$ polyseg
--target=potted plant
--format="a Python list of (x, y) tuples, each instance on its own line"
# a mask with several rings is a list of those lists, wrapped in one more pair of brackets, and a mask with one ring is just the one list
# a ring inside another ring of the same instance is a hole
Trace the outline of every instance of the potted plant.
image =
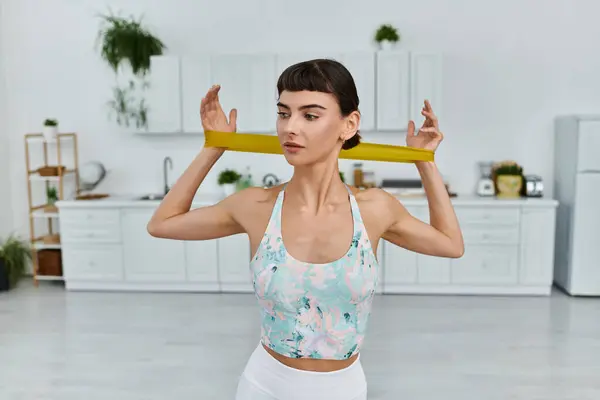
[(32, 257), (32, 251), (26, 242), (11, 234), (3, 243), (0, 243), (0, 291), (6, 291), (15, 287), (22, 276), (27, 263)]
[(113, 90), (114, 98), (108, 103), (116, 114), (116, 120), (119, 125), (129, 126), (133, 119), (137, 128), (147, 127), (147, 114), (148, 110), (142, 95), (138, 99), (135, 93), (140, 93), (150, 85), (144, 79), (151, 69), (151, 57), (162, 55), (166, 48), (165, 44), (148, 30), (142, 23), (142, 18), (136, 19), (132, 16), (128, 18), (112, 15), (101, 15), (103, 24), (98, 33), (97, 41), (101, 48), (100, 53), (102, 58), (117, 76), (123, 67), (130, 67), (133, 74), (140, 82), (129, 81), (125, 88), (118, 85)]
[(379, 45), (381, 49), (389, 49), (393, 47), (395, 43), (400, 40), (400, 36), (396, 28), (389, 24), (382, 24), (377, 30), (375, 34), (375, 40)]
[(236, 170), (226, 169), (221, 171), (218, 178), (218, 184), (223, 187), (224, 195), (229, 196), (236, 192), (236, 183), (240, 180), (241, 176)]
[(494, 165), (493, 172), (493, 179), (495, 186), (497, 196), (503, 198), (518, 198), (520, 195), (523, 183), (523, 168), (517, 163), (513, 161), (503, 161)]
[(57, 212), (57, 207), (56, 209), (55, 202), (59, 200), (58, 193), (56, 187), (51, 186), (47, 188), (47, 203), (45, 207), (45, 211), (48, 212)]
[(58, 121), (55, 119), (51, 119), (49, 118), (44, 121), (42, 133), (45, 141), (52, 141), (56, 139), (57, 138), (58, 130)]

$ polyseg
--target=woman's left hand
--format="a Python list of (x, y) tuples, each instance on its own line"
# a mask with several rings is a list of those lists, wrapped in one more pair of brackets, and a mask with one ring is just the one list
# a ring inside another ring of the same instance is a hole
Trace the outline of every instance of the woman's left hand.
[(423, 124), (415, 136), (415, 125), (413, 121), (409, 121), (406, 143), (407, 141), (407, 146), (435, 151), (443, 139), (443, 134), (439, 130), (439, 126), (437, 118), (433, 111), (431, 106), (428, 100), (425, 100), (423, 109), (422, 109), (421, 114), (426, 117)]

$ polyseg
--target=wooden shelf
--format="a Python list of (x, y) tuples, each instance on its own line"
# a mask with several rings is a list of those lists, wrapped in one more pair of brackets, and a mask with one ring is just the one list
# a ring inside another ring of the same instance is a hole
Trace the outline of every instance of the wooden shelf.
[[(39, 269), (37, 252), (43, 250), (61, 250), (61, 243), (48, 243), (43, 239), (49, 235), (55, 235), (55, 223), (60, 216), (58, 211), (46, 212), (45, 208), (49, 205), (46, 195), (42, 202), (33, 202), (33, 184), (44, 184), (46, 193), (51, 186), (56, 187), (59, 201), (64, 199), (65, 180), (69, 180), (69, 184), (74, 185), (75, 196), (80, 194), (78, 162), (77, 133), (59, 133), (55, 140), (46, 141), (42, 133), (29, 133), (24, 135), (25, 143), (25, 148), (28, 194), (30, 230), (30, 240), (33, 251), (33, 276), (35, 287), (40, 280), (63, 280), (63, 276), (43, 275), (38, 274)], [(31, 150), (30, 145), (36, 145), (35, 150), (40, 151), (37, 145), (42, 145), (43, 166), (49, 166), (49, 149), (50, 145), (56, 153), (57, 161), (55, 165), (64, 166), (63, 154), (64, 148), (63, 141), (69, 141), (69, 150), (73, 152), (72, 165), (65, 166), (59, 175), (49, 176), (40, 175), (36, 166), (31, 166)], [(46, 220), (47, 230), (42, 234), (37, 234), (35, 221)]]

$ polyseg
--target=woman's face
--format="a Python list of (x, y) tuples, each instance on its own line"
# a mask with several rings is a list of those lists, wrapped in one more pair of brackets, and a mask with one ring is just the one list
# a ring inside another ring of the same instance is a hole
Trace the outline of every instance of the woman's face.
[(358, 113), (353, 113), (347, 117), (342, 117), (336, 98), (331, 94), (319, 92), (305, 91), (295, 92), (283, 91), (280, 96), (278, 104), (277, 133), (284, 155), (289, 163), (294, 166), (311, 164), (331, 157), (334, 152), (336, 158), (341, 148), (343, 141), (353, 136), (358, 128)]

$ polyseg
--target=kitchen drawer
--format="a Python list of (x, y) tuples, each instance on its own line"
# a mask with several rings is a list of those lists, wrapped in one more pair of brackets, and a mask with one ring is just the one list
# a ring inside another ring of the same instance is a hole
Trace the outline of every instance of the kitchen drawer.
[(61, 242), (65, 243), (74, 242), (121, 242), (121, 236), (120, 212), (116, 209), (102, 209), (100, 210), (62, 210), (60, 213), (60, 224)]
[(60, 220), (67, 226), (81, 226), (114, 224), (118, 225), (120, 222), (120, 209), (114, 209), (62, 209), (60, 212)]
[(461, 226), (473, 225), (518, 225), (520, 220), (520, 209), (517, 207), (491, 207), (456, 207), (455, 210), (457, 217)]
[(472, 226), (467, 225), (467, 226), (462, 227), (463, 238), (465, 243), (470, 244), (500, 244), (515, 245), (519, 244), (520, 236), (519, 225), (504, 225), (488, 226)]
[(483, 285), (495, 285), (518, 284), (518, 276), (519, 248), (517, 245), (467, 245), (465, 253), (462, 258), (451, 260), (451, 280), (453, 284), (466, 285), (472, 284)]
[(73, 244), (64, 246), (62, 253), (65, 280), (82, 280), (105, 281), (117, 281), (122, 280), (124, 275), (122, 246), (115, 244)]

